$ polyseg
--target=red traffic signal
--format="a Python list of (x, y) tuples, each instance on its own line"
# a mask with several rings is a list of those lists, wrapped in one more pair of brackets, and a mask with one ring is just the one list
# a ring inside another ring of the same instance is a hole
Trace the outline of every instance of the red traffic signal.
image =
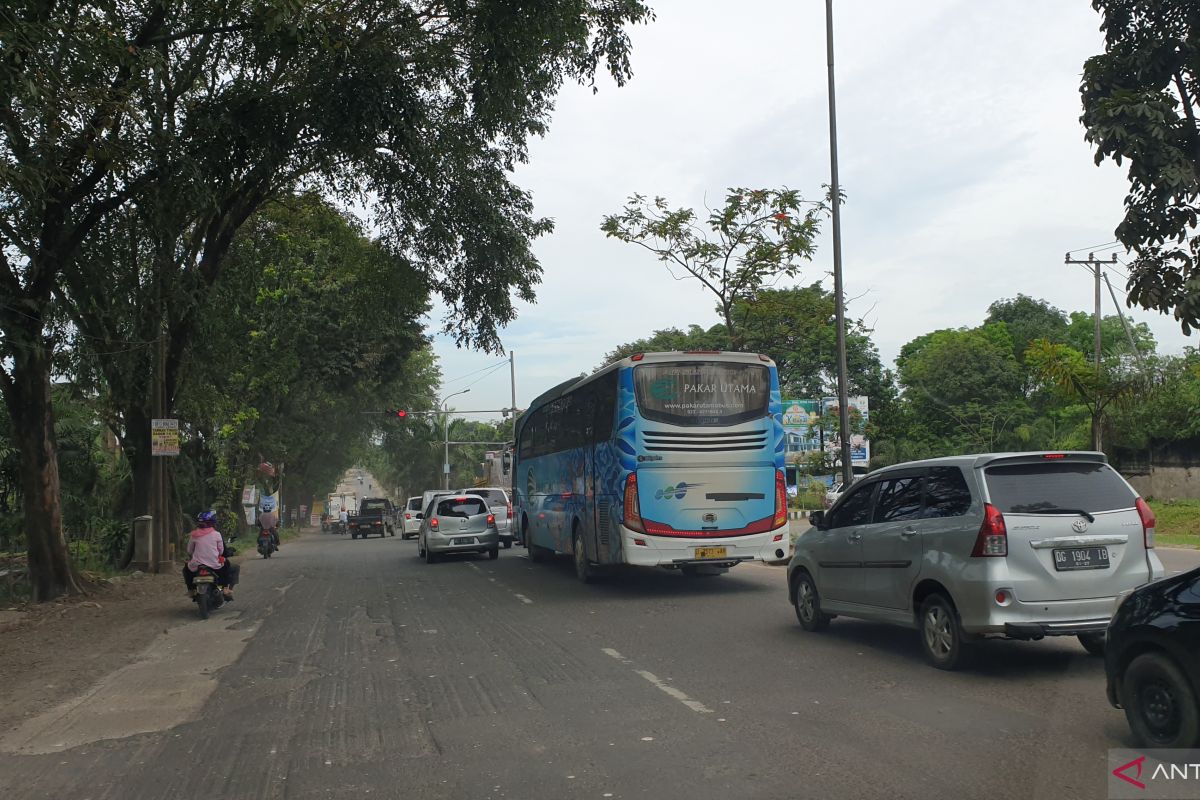
[(407, 418), (407, 411), (403, 409), (386, 409), (384, 412), (385, 416), (393, 416), (399, 418)]

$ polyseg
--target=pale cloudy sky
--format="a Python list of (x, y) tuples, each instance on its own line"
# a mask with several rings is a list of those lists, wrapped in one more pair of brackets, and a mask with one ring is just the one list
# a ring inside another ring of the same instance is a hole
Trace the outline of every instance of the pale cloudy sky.
[[(1126, 187), (1122, 172), (1109, 163), (1098, 169), (1082, 136), (1078, 88), (1083, 61), (1103, 48), (1098, 16), (1085, 0), (837, 0), (835, 14), (840, 172), (848, 201), (843, 210), (844, 265), (851, 316), (866, 315), (886, 364), (905, 342), (932, 329), (980, 324), (990, 301), (1024, 292), (1071, 311), (1091, 309), (1093, 284), (1083, 268), (1063, 265), (1063, 252), (1112, 241)], [(652, 0), (658, 21), (632, 30), (634, 79), (620, 90), (603, 81), (599, 95), (574, 85), (563, 90), (548, 137), (533, 144), (530, 163), (518, 172), (518, 183), (533, 193), (538, 213), (556, 220), (556, 231), (534, 245), (545, 271), (537, 299), (504, 334), (505, 345), (516, 352), (518, 406), (567, 377), (592, 370), (613, 347), (666, 327), (717, 323), (713, 298), (697, 284), (675, 282), (660, 263), (637, 247), (606, 239), (598, 229), (603, 215), (618, 209), (632, 192), (665, 196), (674, 206), (719, 201), (728, 186), (791, 187), (817, 199), (829, 177), (823, 0)], [(471, 393), (450, 403), (461, 410), (509, 406), (508, 368), (481, 372), (500, 357), (460, 350), (441, 335), (434, 340), (449, 393), (470, 386)], [(1198, 343), (1167, 317), (1135, 309), (1130, 316), (1151, 326), (1164, 353)], [(827, 228), (801, 284), (828, 277), (832, 258)], [(1105, 314), (1114, 313), (1106, 291)]]

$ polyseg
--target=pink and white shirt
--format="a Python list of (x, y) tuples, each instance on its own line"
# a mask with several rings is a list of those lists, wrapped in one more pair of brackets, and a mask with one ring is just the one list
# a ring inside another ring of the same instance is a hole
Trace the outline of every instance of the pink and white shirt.
[(221, 568), (225, 564), (224, 553), (225, 547), (221, 533), (214, 528), (197, 528), (190, 533), (187, 547), (189, 556), (188, 567), (193, 573), (202, 565), (215, 569)]

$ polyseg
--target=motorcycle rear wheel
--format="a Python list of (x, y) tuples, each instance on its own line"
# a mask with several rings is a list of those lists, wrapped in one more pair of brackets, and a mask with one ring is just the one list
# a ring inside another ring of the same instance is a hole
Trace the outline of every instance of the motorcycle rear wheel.
[(206, 621), (209, 617), (209, 599), (207, 589), (200, 592), (195, 599), (198, 606), (201, 619)]

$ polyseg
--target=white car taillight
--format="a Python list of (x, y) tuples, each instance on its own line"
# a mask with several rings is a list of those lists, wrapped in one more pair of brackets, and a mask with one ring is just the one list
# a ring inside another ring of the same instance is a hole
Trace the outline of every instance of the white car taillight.
[(1136, 508), (1138, 512), (1143, 530), (1144, 548), (1151, 549), (1155, 547), (1155, 538), (1156, 518), (1154, 513), (1143, 498), (1138, 497), (1135, 504)]
[(978, 534), (974, 549), (971, 553), (972, 557), (1008, 557), (1006, 525), (1002, 513), (993, 504), (987, 503), (984, 508), (985, 517)]

